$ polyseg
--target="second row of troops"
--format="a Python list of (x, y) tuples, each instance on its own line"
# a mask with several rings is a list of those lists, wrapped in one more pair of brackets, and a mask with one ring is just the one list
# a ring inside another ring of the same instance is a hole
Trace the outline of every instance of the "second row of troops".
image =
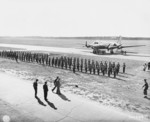
[(87, 73), (101, 75), (99, 74), (105, 75), (107, 74), (109, 78), (113, 74), (115, 79), (116, 77), (120, 71), (120, 67), (122, 67), (122, 72), (125, 73), (126, 64), (124, 62), (122, 66), (120, 66), (120, 63), (111, 62), (103, 61), (96, 61), (88, 59), (82, 59), (75, 57), (67, 57), (65, 56), (53, 57), (45, 53), (39, 53), (20, 51), (0, 51), (0, 56), (6, 58), (13, 59), (11, 60), (16, 60), (17, 63), (18, 61), (19, 60), (25, 62), (36, 62), (36, 63), (45, 65), (49, 66), (56, 67), (64, 69), (69, 69), (73, 71), (74, 73), (77, 71), (83, 72)]

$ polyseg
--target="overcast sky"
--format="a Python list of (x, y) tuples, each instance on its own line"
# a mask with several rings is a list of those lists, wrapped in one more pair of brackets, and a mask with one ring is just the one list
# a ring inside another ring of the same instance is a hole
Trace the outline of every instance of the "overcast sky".
[(150, 0), (0, 0), (0, 36), (116, 36), (120, 35), (125, 36), (141, 36), (150, 37)]

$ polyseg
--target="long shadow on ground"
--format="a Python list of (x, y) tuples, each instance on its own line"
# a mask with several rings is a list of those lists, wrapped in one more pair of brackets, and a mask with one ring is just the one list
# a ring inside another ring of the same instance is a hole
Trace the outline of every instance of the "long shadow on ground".
[(40, 99), (37, 95), (36, 97), (35, 97), (40, 105), (45, 106), (46, 106)]
[(65, 95), (61, 93), (62, 94), (58, 94), (58, 96), (62, 99), (66, 101), (70, 101), (68, 102), (72, 101), (68, 99)]
[(146, 96), (145, 98), (144, 96), (145, 99), (150, 100), (150, 98)]
[(47, 100), (45, 100), (51, 108), (55, 109), (56, 111), (57, 109), (54, 104)]

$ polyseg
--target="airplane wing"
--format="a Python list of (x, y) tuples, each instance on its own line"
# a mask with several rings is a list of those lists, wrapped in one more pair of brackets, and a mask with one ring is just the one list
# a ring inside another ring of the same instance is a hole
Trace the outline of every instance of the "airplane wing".
[(139, 47), (144, 46), (146, 45), (134, 45), (130, 46), (120, 46), (119, 49), (126, 48), (135, 47)]

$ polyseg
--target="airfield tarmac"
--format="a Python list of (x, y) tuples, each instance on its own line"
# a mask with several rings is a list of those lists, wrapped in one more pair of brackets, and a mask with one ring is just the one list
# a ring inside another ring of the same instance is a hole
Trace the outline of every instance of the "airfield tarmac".
[(63, 53), (77, 54), (89, 56), (96, 56), (107, 57), (112, 58), (127, 59), (135, 60), (144, 61), (150, 61), (150, 54), (136, 54), (128, 53), (125, 55), (117, 54), (119, 55), (106, 55), (108, 54), (104, 55), (97, 55), (93, 54), (91, 49), (82, 49), (72, 48), (68, 48), (62, 47), (64, 48), (59, 47), (55, 47), (39, 46), (26, 45), (8, 44), (0, 44), (0, 47), (4, 47), (17, 48), (15, 49), (19, 48), (30, 51), (41, 51), (48, 52)]
[[(95, 55), (91, 53), (91, 50), (87, 49), (59, 47), (34, 46), (29, 45), (7, 44), (0, 44), (0, 47), (5, 47), (6, 49), (13, 48), (20, 50), (24, 50), (46, 52), (56, 54), (72, 56), (77, 56), (85, 58), (89, 57), (90, 59), (103, 60), (107, 60), (107, 61), (111, 60), (117, 62), (126, 62), (127, 66), (127, 74), (120, 74), (117, 79), (115, 79), (99, 76), (88, 75), (80, 73), (74, 74), (72, 72), (59, 69), (51, 68), (47, 68), (42, 66), (38, 66), (34, 64), (30, 64), (22, 63), (16, 64), (15, 62), (3, 59), (1, 59), (0, 71), (10, 75), (14, 75), (16, 77), (27, 80), (31, 83), (34, 79), (38, 77), (42, 83), (47, 79), (51, 79), (50, 87), (52, 87), (52, 82), (58, 74), (61, 78), (63, 83), (62, 88), (65, 92), (78, 95), (86, 99), (98, 102), (98, 103), (106, 105), (107, 107), (112, 106), (116, 108), (121, 108), (126, 114), (126, 111), (130, 115), (134, 114), (133, 118), (145, 122), (145, 118), (150, 119), (150, 104), (148, 99), (144, 99), (141, 87), (142, 87), (144, 78), (147, 78), (149, 83), (150, 78), (149, 71), (143, 72), (142, 70), (143, 66), (142, 65), (146, 62), (150, 60), (150, 54), (127, 54), (126, 56), (122, 55)], [(74, 84), (78, 84), (79, 88), (74, 88)], [(140, 114), (141, 115), (137, 115), (137, 113)]]

